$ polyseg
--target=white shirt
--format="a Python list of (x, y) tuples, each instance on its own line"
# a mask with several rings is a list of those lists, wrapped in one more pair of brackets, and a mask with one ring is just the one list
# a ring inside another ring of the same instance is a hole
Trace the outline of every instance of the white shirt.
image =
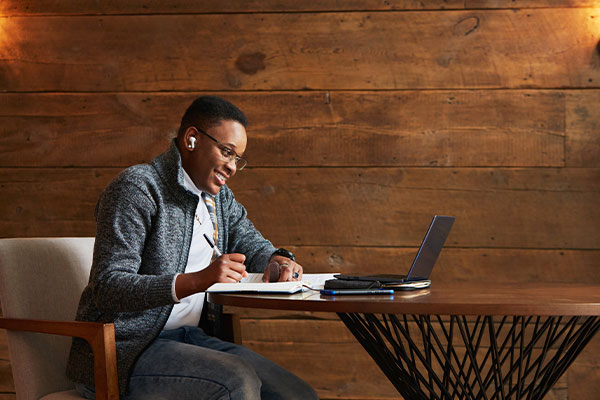
[[(205, 232), (209, 237), (213, 237), (214, 229), (208, 210), (201, 196), (202, 192), (195, 185), (184, 169), (184, 186), (190, 191), (200, 197), (195, 214), (192, 239), (187, 264), (184, 273), (197, 272), (209, 266), (212, 257), (213, 251), (203, 236)], [(178, 276), (175, 276), (172, 286), (172, 291), (173, 297), (176, 302), (166, 323), (163, 329), (175, 329), (182, 326), (197, 326), (199, 322), (203, 307), (205, 296), (205, 292), (201, 292), (191, 295), (180, 300), (177, 297), (175, 291), (175, 281)]]

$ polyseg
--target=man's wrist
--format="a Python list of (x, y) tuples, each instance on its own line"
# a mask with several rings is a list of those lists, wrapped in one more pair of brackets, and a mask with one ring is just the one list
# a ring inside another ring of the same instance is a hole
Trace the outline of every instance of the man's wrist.
[(275, 256), (280, 256), (288, 258), (293, 261), (295, 261), (295, 257), (293, 253), (292, 252), (288, 250), (283, 248), (280, 248), (271, 254), (270, 260), (271, 259)]

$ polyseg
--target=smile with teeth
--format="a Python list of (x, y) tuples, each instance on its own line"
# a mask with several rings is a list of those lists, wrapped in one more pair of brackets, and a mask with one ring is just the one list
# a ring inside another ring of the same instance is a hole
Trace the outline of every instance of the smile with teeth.
[(218, 172), (215, 172), (215, 177), (216, 175), (217, 179), (223, 183), (225, 183), (225, 182), (227, 178), (225, 176)]

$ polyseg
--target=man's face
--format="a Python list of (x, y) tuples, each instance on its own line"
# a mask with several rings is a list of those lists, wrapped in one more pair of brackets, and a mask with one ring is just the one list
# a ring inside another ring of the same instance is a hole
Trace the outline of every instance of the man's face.
[[(185, 137), (188, 143), (191, 136), (196, 138), (195, 148), (191, 150), (186, 146), (189, 156), (184, 166), (185, 169), (197, 187), (201, 190), (211, 194), (216, 195), (229, 178), (231, 178), (237, 171), (235, 161), (228, 160), (223, 156), (222, 151), (216, 143), (204, 134), (191, 128), (189, 128)], [(247, 143), (247, 137), (245, 128), (238, 121), (224, 120), (218, 125), (207, 129), (206, 132), (223, 145), (228, 147), (240, 156), (245, 152)]]

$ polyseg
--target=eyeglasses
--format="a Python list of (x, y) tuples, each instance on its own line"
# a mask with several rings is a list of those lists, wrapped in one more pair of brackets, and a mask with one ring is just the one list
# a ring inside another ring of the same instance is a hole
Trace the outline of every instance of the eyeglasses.
[(217, 147), (220, 151), (223, 161), (229, 162), (235, 161), (236, 167), (238, 171), (243, 169), (247, 164), (247, 160), (238, 155), (235, 151), (226, 145), (220, 142), (212, 136), (205, 131), (196, 127), (192, 127), (197, 131), (203, 134), (215, 142)]

